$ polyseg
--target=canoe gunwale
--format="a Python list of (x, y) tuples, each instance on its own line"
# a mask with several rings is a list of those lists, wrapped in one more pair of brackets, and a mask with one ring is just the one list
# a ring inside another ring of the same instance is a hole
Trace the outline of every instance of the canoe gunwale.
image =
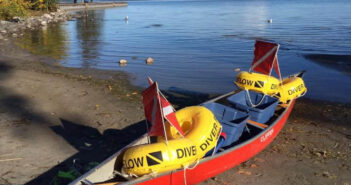
[[(270, 125), (255, 136), (239, 144), (235, 145), (230, 148), (219, 153), (213, 156), (208, 157), (201, 159), (197, 165), (200, 165), (224, 156), (229, 154), (233, 152), (254, 142), (263, 136), (279, 123), (281, 123), (282, 119), (286, 114), (290, 112), (293, 107), (295, 100), (292, 100), (284, 110)], [(86, 179), (88, 180), (90, 175), (91, 175), (95, 172), (100, 169), (105, 165), (113, 161), (115, 162), (120, 154), (127, 148), (136, 144), (141, 141), (147, 137), (147, 133), (143, 134), (143, 135), (121, 149), (106, 159), (97, 166), (81, 176), (77, 179), (70, 183), (70, 185), (79, 185), (80, 182)], [(184, 168), (174, 170), (157, 174), (153, 176), (149, 175), (143, 176), (133, 180), (124, 182), (120, 182), (119, 184), (131, 184), (146, 183), (155, 179), (181, 172), (183, 174)], [(218, 101), (219, 100), (241, 91), (242, 90), (235, 90), (228, 93), (219, 96), (205, 102), (205, 103)], [(256, 155), (269, 145), (271, 142), (269, 142), (263, 149), (259, 151), (252, 156)], [(272, 142), (273, 141), (280, 131), (280, 129), (276, 135), (272, 138)], [(287, 120), (283, 123), (282, 127), (284, 126)]]
[[(261, 137), (273, 128), (276, 124), (280, 123), (280, 122), (286, 113), (293, 108), (292, 106), (295, 101), (296, 100), (291, 100), (288, 105), (282, 113), (277, 117), (275, 121), (266, 128), (262, 132), (251, 138), (246, 141), (243, 142), (219, 153), (213, 156), (201, 159), (197, 165), (200, 165), (213, 160), (217, 158), (219, 158), (230, 153), (255, 141)], [(180, 168), (182, 169), (178, 169), (166, 172), (160, 173), (155, 176), (151, 176), (147, 175), (131, 181), (124, 182), (120, 183), (124, 185), (131, 184), (135, 184), (145, 182), (149, 180), (150, 180), (168, 175), (179, 172), (184, 171), (184, 168)], [(229, 95), (236, 92), (237, 91), (234, 91), (230, 93), (226, 93)], [(215, 99), (207, 101), (208, 102), (216, 101)], [(276, 137), (272, 138), (274, 140), (275, 138)], [(284, 122), (283, 127), (285, 124)], [(222, 95), (222, 96), (226, 97), (223, 95)], [(196, 170), (196, 169), (197, 168), (193, 169)]]

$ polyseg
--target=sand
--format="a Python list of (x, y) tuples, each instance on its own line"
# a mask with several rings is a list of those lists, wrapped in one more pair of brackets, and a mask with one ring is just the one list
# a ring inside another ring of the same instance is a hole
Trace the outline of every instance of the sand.
[[(73, 165), (73, 161), (85, 164), (92, 161), (100, 162), (113, 153), (145, 132), (145, 125), (143, 121), (143, 109), (141, 103), (140, 89), (134, 87), (129, 84), (130, 75), (120, 72), (66, 68), (61, 66), (53, 59), (33, 55), (19, 48), (10, 41), (0, 42), (0, 184), (51, 184), (58, 170), (67, 170)], [(285, 127), (272, 144), (262, 152), (248, 161), (211, 179), (207, 180), (202, 184), (262, 184), (266, 185), (291, 184), (351, 184), (351, 105), (315, 101), (306, 99), (299, 99)], [(190, 103), (196, 104), (209, 97), (200, 97), (195, 101), (189, 101), (190, 97), (182, 96), (170, 96), (170, 101), (176, 103), (179, 108)]]

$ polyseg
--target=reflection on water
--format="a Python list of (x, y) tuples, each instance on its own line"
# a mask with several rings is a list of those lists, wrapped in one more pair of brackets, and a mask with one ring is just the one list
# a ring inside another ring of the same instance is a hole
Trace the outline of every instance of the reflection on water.
[(95, 11), (86, 11), (81, 13), (82, 17), (78, 19), (77, 18), (76, 25), (77, 39), (80, 44), (79, 48), (81, 48), (82, 62), (82, 67), (89, 67), (95, 64), (91, 63), (100, 56), (99, 49), (99, 38), (101, 34), (101, 32), (103, 21), (101, 21), (101, 20), (104, 15), (104, 11), (97, 12)]
[[(30, 45), (29, 49), (38, 48), (38, 52), (46, 49), (66, 55), (61, 55), (60, 62), (64, 65), (70, 67), (83, 67), (126, 71), (134, 75), (133, 84), (142, 87), (147, 87), (146, 77), (150, 76), (159, 83), (161, 89), (185, 89), (192, 92), (215, 93), (222, 93), (236, 89), (233, 83), (236, 75), (235, 68), (247, 70), (253, 58), (254, 39), (262, 39), (280, 43), (279, 59), (282, 75), (286, 76), (306, 69), (306, 84), (309, 89), (307, 96), (311, 98), (351, 102), (351, 99), (347, 92), (351, 92), (351, 76), (348, 69), (344, 65), (334, 65), (339, 63), (336, 58), (327, 57), (333, 55), (348, 55), (351, 50), (351, 18), (350, 14), (351, 0), (311, 0), (307, 1), (299, 0), (284, 1), (280, 0), (199, 0), (191, 1), (179, 0), (153, 1), (130, 1), (128, 7), (99, 10), (84, 12), (82, 17), (76, 20), (63, 23), (59, 29), (48, 27), (47, 33), (62, 32), (62, 37), (54, 35), (49, 37), (57, 41), (59, 45), (45, 46), (45, 42), (37, 42), (34, 38), (41, 38), (45, 35), (43, 31), (26, 35), (27, 40), (24, 45)], [(146, 65), (145, 60), (148, 56), (156, 59), (152, 65)], [(128, 65), (120, 66), (118, 62), (121, 58), (128, 60)], [(321, 58), (331, 60), (328, 64), (324, 62), (310, 62), (320, 60)], [(313, 54), (321, 57), (304, 57)], [(267, 20), (272, 18), (273, 23), (269, 24)], [(326, 85), (333, 91), (326, 91)]]
[(303, 56), (311, 61), (323, 66), (325, 66), (328, 68), (336, 70), (341, 72), (347, 75), (351, 75), (351, 55), (340, 55), (322, 54), (308, 54)]
[(59, 60), (63, 59), (67, 56), (67, 52), (69, 45), (65, 42), (67, 35), (66, 31), (61, 24), (50, 24), (50, 25), (34, 30), (28, 30), (23, 36), (19, 38), (16, 42), (19, 46), (33, 53), (38, 55), (42, 55), (54, 58)]

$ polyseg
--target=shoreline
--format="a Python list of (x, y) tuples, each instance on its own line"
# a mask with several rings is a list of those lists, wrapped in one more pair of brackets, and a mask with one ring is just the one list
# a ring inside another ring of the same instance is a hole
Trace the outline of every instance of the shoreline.
[[(128, 80), (130, 76), (122, 72), (71, 68), (55, 65), (55, 60), (45, 57), (34, 55), (8, 41), (1, 44), (0, 77), (0, 131), (0, 159), (15, 159), (19, 160), (2, 162), (0, 184), (50, 184), (59, 170), (68, 171), (75, 160), (80, 159), (81, 163), (100, 162), (145, 132), (145, 126), (143, 121), (143, 109), (141, 104), (140, 89), (131, 85)], [(301, 177), (305, 182), (315, 183), (333, 183), (342, 184), (351, 180), (348, 176), (351, 170), (350, 136), (351, 130), (351, 105), (333, 104), (314, 100), (298, 99), (287, 124), (274, 143), (254, 158), (214, 178), (207, 180), (202, 184), (212, 184), (236, 182), (240, 184), (293, 184), (300, 181)], [(210, 97), (200, 95), (188, 96), (166, 92), (171, 102), (180, 107), (197, 104)], [(277, 173), (282, 175), (274, 181), (270, 180), (272, 175)], [(284, 162), (291, 168), (287, 169), (280, 164)], [(312, 182), (306, 175), (311, 175)], [(292, 145), (286, 143), (297, 143)]]
[[(15, 159), (17, 160), (1, 162), (0, 177), (0, 184), (50, 184), (59, 170), (68, 171), (77, 159), (84, 163), (101, 161), (146, 131), (143, 119), (143, 109), (141, 103), (140, 88), (132, 86), (129, 81), (130, 75), (123, 72), (94, 69), (73, 68), (63, 67), (57, 64), (56, 60), (43, 56), (34, 55), (14, 44), (12, 38), (0, 43), (0, 160)], [(349, 175), (351, 171), (351, 105), (308, 99), (298, 99), (286, 126), (271, 145), (254, 158), (214, 178), (207, 180), (202, 184), (230, 184), (234, 181), (238, 184), (347, 184), (351, 179)], [(169, 99), (177, 108), (200, 103), (214, 95), (186, 95), (177, 93), (165, 92)]]
[(80, 12), (88, 10), (101, 9), (121, 7), (128, 6), (127, 2), (102, 2), (100, 3), (86, 3), (82, 4), (78, 3), (77, 4), (67, 3), (60, 3), (56, 6), (58, 6), (57, 11), (53, 12), (47, 12), (40, 16), (31, 16), (23, 18), (19, 17), (15, 17), (10, 21), (0, 20), (0, 41), (7, 41), (10, 37), (14, 37), (14, 38), (22, 36), (24, 31), (29, 30), (33, 30), (37, 29), (41, 27), (45, 27), (49, 24), (60, 22), (68, 21), (73, 19), (82, 17), (83, 15), (72, 12)]

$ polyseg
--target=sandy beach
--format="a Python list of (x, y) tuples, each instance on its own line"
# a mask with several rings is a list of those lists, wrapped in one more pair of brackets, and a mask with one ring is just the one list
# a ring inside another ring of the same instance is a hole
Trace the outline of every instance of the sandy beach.
[[(145, 132), (145, 126), (143, 121), (143, 110), (141, 102), (141, 90), (129, 84), (130, 75), (120, 72), (66, 68), (61, 66), (54, 60), (46, 57), (36, 56), (16, 46), (11, 40), (0, 42), (0, 184), (50, 184), (59, 170), (66, 170), (73, 165), (73, 161), (80, 161), (81, 163), (100, 162), (113, 153)], [(205, 184), (263, 184), (268, 185), (291, 184), (332, 184), (351, 185), (351, 105), (303, 99), (299, 99), (285, 127), (272, 144), (257, 156), (235, 168), (202, 183)], [(178, 107), (186, 106), (191, 98), (186, 96), (170, 97), (170, 101), (176, 103)], [(195, 104), (201, 102), (202, 98), (191, 102)]]

